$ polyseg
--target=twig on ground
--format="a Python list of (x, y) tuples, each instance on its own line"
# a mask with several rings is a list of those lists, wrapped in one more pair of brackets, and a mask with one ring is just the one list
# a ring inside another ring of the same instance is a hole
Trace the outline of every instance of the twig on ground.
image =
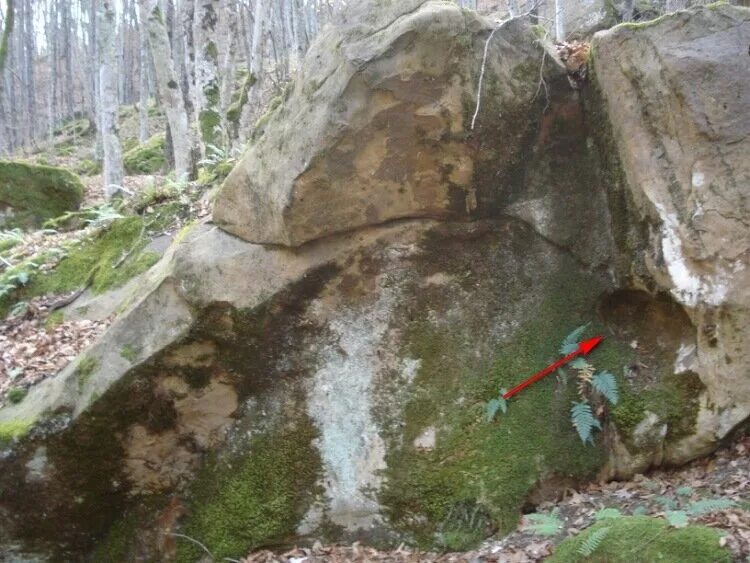
[(214, 556), (210, 550), (202, 543), (186, 535), (178, 533), (170, 532), (162, 532), (166, 535), (173, 536), (179, 538), (185, 539), (201, 547), (204, 551), (211, 559), (213, 561), (215, 560)]

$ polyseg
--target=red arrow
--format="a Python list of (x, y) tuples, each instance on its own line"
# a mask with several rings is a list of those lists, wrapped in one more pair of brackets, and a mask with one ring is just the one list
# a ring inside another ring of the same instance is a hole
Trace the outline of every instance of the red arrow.
[(531, 377), (521, 383), (504, 394), (502, 399), (508, 399), (527, 387), (543, 378), (553, 372), (579, 355), (588, 355), (604, 339), (600, 335), (593, 338), (580, 342), (577, 350), (565, 356)]

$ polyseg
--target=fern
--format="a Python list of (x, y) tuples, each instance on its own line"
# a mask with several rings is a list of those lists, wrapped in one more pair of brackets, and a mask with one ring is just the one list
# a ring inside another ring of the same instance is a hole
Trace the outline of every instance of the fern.
[(580, 339), (583, 334), (590, 324), (588, 323), (577, 328), (568, 335), (564, 339), (559, 350), (562, 355), (567, 355), (577, 350)]
[(703, 514), (736, 506), (736, 502), (734, 500), (717, 498), (718, 499), (707, 499), (694, 502), (688, 507), (688, 511), (691, 515), (695, 516)]
[(693, 494), (694, 490), (692, 487), (688, 486), (684, 486), (679, 488), (676, 490), (677, 495), (684, 496), (690, 496)]
[(677, 506), (676, 500), (670, 497), (661, 495), (657, 496), (652, 499), (659, 504), (665, 511), (669, 511), (674, 510)]
[(595, 520), (614, 519), (622, 517), (622, 514), (619, 509), (615, 508), (603, 508), (597, 512), (594, 516)]
[(573, 402), (573, 406), (571, 409), (571, 420), (581, 439), (584, 443), (589, 442), (593, 443), (592, 432), (594, 428), (601, 429), (600, 423), (593, 415), (590, 404), (586, 402)]
[(587, 386), (591, 385), (594, 372), (594, 367), (590, 364), (584, 361), (584, 366), (578, 369), (578, 388), (579, 394), (582, 400), (586, 401), (586, 394)]
[(491, 399), (487, 404), (485, 411), (485, 415), (487, 422), (491, 422), (494, 419), (497, 412), (500, 408), (500, 403), (498, 399)]
[(557, 517), (558, 511), (556, 510), (549, 514), (531, 514), (526, 516), (528, 523), (523, 526), (523, 531), (529, 531), (538, 535), (547, 536), (552, 536), (557, 534), (563, 525), (562, 521)]
[(602, 527), (592, 532), (581, 545), (578, 549), (579, 554), (585, 557), (591, 556), (600, 546), (603, 540), (609, 532), (610, 527)]
[(610, 372), (602, 371), (594, 376), (591, 380), (592, 387), (607, 399), (611, 403), (615, 406), (618, 402), (619, 398), (619, 393), (617, 383), (614, 377)]
[(675, 511), (669, 511), (665, 512), (665, 517), (669, 524), (671, 526), (675, 528), (685, 528), (688, 524), (688, 516), (686, 512), (681, 510)]
[(501, 389), (498, 398), (489, 401), (486, 406), (485, 413), (487, 422), (491, 422), (495, 417), (499, 409), (503, 413), (507, 413), (507, 402), (502, 396), (508, 391), (505, 389)]

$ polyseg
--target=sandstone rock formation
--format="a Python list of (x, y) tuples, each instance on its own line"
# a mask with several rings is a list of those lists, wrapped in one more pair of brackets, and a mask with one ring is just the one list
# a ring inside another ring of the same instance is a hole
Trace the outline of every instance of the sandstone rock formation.
[[(748, 45), (748, 10), (721, 6), (670, 16), (650, 26), (623, 26), (596, 37), (593, 82), (582, 94), (570, 88), (564, 71), (524, 19), (506, 23), (489, 45), (482, 104), (474, 131), (469, 127), (485, 43), (494, 25), (445, 1), (389, 3), (339, 30), (329, 30), (311, 52), (298, 82), (266, 124), (216, 200), (215, 220), (182, 233), (160, 263), (148, 272), (103, 339), (64, 372), (34, 388), (23, 402), (0, 409), (0, 435), (8, 439), (0, 464), (0, 542), (14, 558), (73, 560), (92, 553), (95, 560), (199, 560), (198, 548), (167, 533), (184, 533), (208, 545), (216, 558), (241, 557), (251, 547), (285, 544), (307, 538), (405, 540), (453, 548), (514, 527), (524, 504), (596, 475), (626, 476), (654, 464), (683, 461), (707, 452), (748, 415), (747, 380), (747, 212), (740, 186), (747, 181), (747, 117), (733, 96), (747, 103), (748, 83), (738, 81), (744, 62), (718, 54)], [(595, 447), (581, 443), (567, 419), (577, 386), (554, 377), (527, 390), (497, 422), (484, 421), (485, 402), (555, 358), (561, 338), (587, 321), (608, 339), (590, 360), (619, 377), (622, 395)], [(735, 89), (695, 85), (692, 73), (709, 69)]]
[(679, 463), (710, 450), (750, 415), (750, 331), (746, 330), (750, 319), (750, 212), (747, 189), (750, 184), (750, 83), (747, 79), (750, 68), (747, 46), (750, 42), (750, 12), (746, 9), (723, 5), (665, 16), (652, 24), (622, 25), (595, 37), (594, 69), (612, 131), (612, 149), (617, 151), (630, 200), (629, 224), (644, 232), (646, 246), (635, 254), (628, 282), (653, 292), (666, 291), (687, 312), (694, 328), (694, 343), (683, 346), (674, 371), (697, 373), (706, 388), (694, 434), (664, 450), (664, 461)]
[[(476, 183), (490, 160), (494, 176), (507, 174), (519, 155), (520, 144), (514, 141), (526, 135), (529, 109), (538, 98), (542, 47), (525, 20), (516, 20), (504, 25), (500, 38), (489, 46), (483, 115), (493, 114), (493, 129), (466, 141), (475, 107), (477, 76), (484, 48), (479, 33), (487, 24), (457, 7), (441, 2), (408, 2), (368, 11), (367, 5), (351, 17), (355, 25), (327, 31), (312, 48), (299, 79), (267, 120), (245, 156), (226, 181), (214, 211), (214, 221), (224, 229), (251, 242), (296, 246), (327, 235), (404, 218), (466, 218), (489, 214), (497, 207), (499, 193), (496, 187)], [(481, 152), (477, 150), (477, 138), (502, 135)]]

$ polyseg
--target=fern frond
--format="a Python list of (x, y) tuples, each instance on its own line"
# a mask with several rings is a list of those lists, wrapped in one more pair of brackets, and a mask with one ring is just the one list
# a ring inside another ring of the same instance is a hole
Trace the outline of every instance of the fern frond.
[(525, 517), (528, 523), (525, 524), (522, 529), (543, 536), (549, 536), (556, 535), (562, 527), (563, 523), (557, 516), (557, 511), (555, 511), (551, 514), (530, 514)]
[(571, 353), (575, 351), (578, 347), (579, 342), (581, 337), (590, 324), (588, 323), (577, 328), (565, 337), (563, 341), (559, 350), (561, 354), (566, 355)]
[(485, 417), (487, 422), (491, 422), (495, 418), (496, 414), (500, 407), (500, 402), (496, 399), (491, 399), (487, 404), (485, 410)]
[(591, 384), (594, 373), (594, 367), (590, 364), (586, 361), (582, 367), (577, 369), (578, 373), (578, 389), (580, 397), (585, 401), (586, 395), (587, 386)]
[(674, 511), (669, 511), (665, 512), (665, 517), (671, 527), (678, 528), (685, 528), (688, 524), (688, 516), (686, 512), (681, 510), (676, 510)]
[(589, 441), (593, 443), (592, 432), (594, 428), (602, 429), (600, 423), (594, 416), (590, 404), (586, 402), (573, 402), (573, 406), (571, 409), (571, 420), (581, 439), (585, 443)]
[(667, 511), (674, 510), (677, 506), (676, 500), (670, 497), (661, 495), (657, 496), (652, 499), (659, 504), (663, 509)]
[(736, 506), (736, 502), (729, 499), (715, 498), (717, 499), (709, 499), (701, 500), (691, 503), (687, 511), (694, 516), (703, 514)]
[(591, 556), (600, 546), (610, 529), (609, 527), (602, 527), (590, 533), (586, 539), (577, 550), (579, 554), (585, 557)]
[(608, 507), (600, 510), (594, 515), (595, 520), (614, 519), (622, 517), (622, 513), (619, 509), (615, 508)]
[(611, 372), (603, 371), (594, 376), (591, 380), (592, 387), (607, 399), (611, 403), (615, 406), (618, 402), (619, 398), (619, 392), (616, 380)]

